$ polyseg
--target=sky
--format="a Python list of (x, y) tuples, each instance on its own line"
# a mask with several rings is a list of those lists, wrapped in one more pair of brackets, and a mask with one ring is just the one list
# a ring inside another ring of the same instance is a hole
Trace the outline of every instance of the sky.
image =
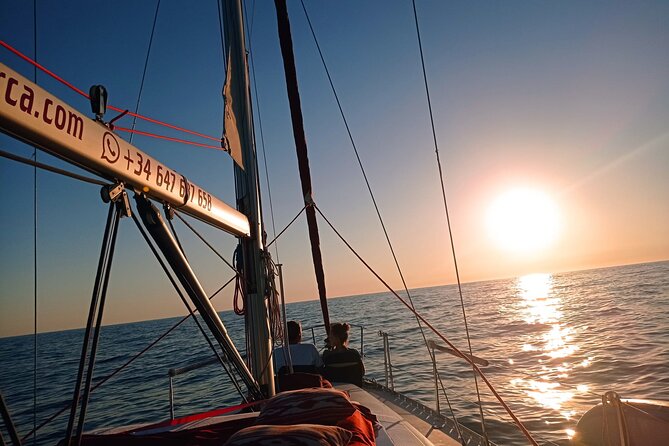
[[(465, 282), (669, 259), (669, 3), (664, 1), (602, 2), (561, 1), (434, 2), (416, 1), (439, 150), (460, 277)], [(305, 2), (386, 227), (410, 289), (455, 282), (455, 273), (430, 125), (411, 2)], [(34, 245), (33, 168), (0, 157), (0, 187), (6, 192), (0, 218), (0, 337), (33, 332), (34, 307), (34, 263), (37, 252), (38, 330), (44, 332), (84, 326), (107, 212), (96, 187), (42, 171), (37, 172), (37, 250)], [(358, 252), (397, 290), (402, 286), (299, 1), (288, 1), (316, 204)], [(111, 105), (135, 109), (156, 6), (155, 2), (37, 2), (37, 61), (82, 89), (101, 83), (109, 90)], [(221, 135), (224, 68), (216, 1), (199, 2), (185, 9), (182, 2), (161, 2), (139, 113), (213, 136)], [(260, 155), (263, 208), (269, 237), (284, 228), (303, 206), (272, 2), (245, 3), (256, 91), (254, 97), (257, 147)], [(128, 218), (120, 226), (104, 323), (109, 324), (185, 315), (184, 308)], [(229, 204), (235, 204), (232, 163), (225, 153), (136, 136), (134, 145), (184, 174)], [(323, 221), (319, 220), (328, 295), (334, 297), (382, 291), (383, 287), (345, 248)], [(278, 241), (272, 256), (284, 265), (287, 302), (318, 298), (303, 215)], [(505, 192), (521, 189), (544, 199), (511, 203), (516, 211), (492, 218), (495, 227), (506, 217), (522, 235), (537, 229), (540, 242), (524, 250), (506, 246), (490, 235), (490, 210)], [(0, 38), (32, 58), (35, 46), (34, 10), (24, 2), (5, 2), (0, 19)], [(213, 292), (232, 276), (232, 272), (179, 221), (174, 224), (206, 291)], [(82, 112), (90, 114), (88, 102), (43, 73), (37, 73), (38, 84)], [(235, 238), (196, 221), (191, 223), (229, 260), (236, 244)], [(33, 67), (0, 48), (0, 61), (33, 80)], [(0, 134), (0, 149), (30, 158), (33, 148)], [(37, 160), (76, 172), (77, 169), (40, 151)], [(213, 302), (219, 311), (231, 308), (231, 291), (227, 290)], [(137, 129), (172, 134), (140, 121)], [(551, 239), (541, 231), (555, 226)], [(554, 218), (539, 211), (548, 205)], [(270, 183), (263, 172), (266, 157)]]

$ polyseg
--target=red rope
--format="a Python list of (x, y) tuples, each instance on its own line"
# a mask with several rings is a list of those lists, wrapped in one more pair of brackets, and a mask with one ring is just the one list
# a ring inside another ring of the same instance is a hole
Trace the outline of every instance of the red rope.
[[(79, 94), (88, 99), (89, 95), (61, 77), (19, 51), (4, 41), (0, 40), (0, 45), (25, 61), (31, 64), (56, 80), (60, 82)], [(207, 139), (215, 141), (221, 142), (221, 138), (214, 137), (190, 130), (132, 112), (127, 112), (128, 115), (159, 125)], [(108, 105), (109, 109), (119, 112), (119, 113), (124, 112), (127, 110)], [(183, 140), (179, 142), (184, 142)]]
[(223, 147), (206, 144), (199, 143), (191, 141), (166, 136), (138, 130), (135, 130), (117, 126), (114, 126), (114, 130), (137, 134), (150, 137), (181, 143), (192, 145), (200, 147), (208, 148), (220, 150), (224, 150)]

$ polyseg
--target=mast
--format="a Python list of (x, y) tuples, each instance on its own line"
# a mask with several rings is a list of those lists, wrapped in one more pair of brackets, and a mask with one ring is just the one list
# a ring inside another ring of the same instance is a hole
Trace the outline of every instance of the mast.
[[(227, 71), (225, 92), (226, 106), (226, 140), (233, 145), (240, 143), (242, 166), (235, 164), (235, 173), (237, 209), (248, 217), (252, 237), (240, 239), (243, 259), (243, 277), (246, 289), (246, 327), (249, 343), (247, 347), (248, 361), (253, 375), (269, 397), (274, 394), (274, 373), (271, 358), (271, 344), (268, 312), (265, 300), (266, 285), (263, 264), (264, 236), (260, 203), (257, 161), (253, 138), (253, 122), (250, 99), (250, 89), (241, 2), (237, 0), (225, 0), (224, 4), (224, 20), (225, 42), (227, 50)], [(230, 146), (229, 151), (234, 152), (236, 148)]]
[(308, 157), (306, 137), (304, 131), (303, 120), (295, 64), (290, 24), (285, 0), (275, 0), (277, 15), (278, 29), (289, 101), (293, 131), (297, 154), (302, 191), (306, 208), (306, 214), (314, 268), (318, 287), (320, 301), (325, 327), (328, 335), (330, 331), (329, 313), (327, 301), (324, 272), (320, 247), (320, 241), (312, 193), (311, 177)]

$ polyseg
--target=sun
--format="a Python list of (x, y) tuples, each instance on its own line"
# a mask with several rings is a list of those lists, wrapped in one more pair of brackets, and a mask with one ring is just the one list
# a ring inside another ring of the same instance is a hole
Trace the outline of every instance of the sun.
[(558, 207), (550, 196), (540, 190), (527, 188), (518, 188), (509, 190), (497, 197), (488, 209), (487, 218), (488, 232), (495, 243), (501, 248), (507, 251), (517, 253), (533, 253), (548, 248), (557, 238), (560, 227), (560, 217)]

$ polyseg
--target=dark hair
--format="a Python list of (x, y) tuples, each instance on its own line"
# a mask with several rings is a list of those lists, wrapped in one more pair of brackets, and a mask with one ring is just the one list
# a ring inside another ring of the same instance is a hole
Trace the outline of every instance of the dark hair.
[(295, 321), (288, 321), (287, 324), (289, 344), (294, 344), (299, 343), (301, 339), (302, 331), (300, 323)]
[(350, 326), (348, 323), (334, 323), (330, 325), (330, 332), (339, 339), (340, 339), (343, 345), (348, 341)]

